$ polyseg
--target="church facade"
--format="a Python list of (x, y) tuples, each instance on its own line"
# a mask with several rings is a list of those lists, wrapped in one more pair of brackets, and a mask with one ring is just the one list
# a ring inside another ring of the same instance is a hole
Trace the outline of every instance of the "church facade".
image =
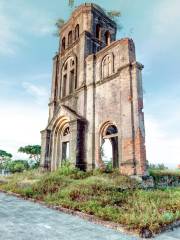
[(41, 158), (41, 167), (51, 170), (55, 170), (62, 165), (64, 161), (69, 161), (75, 166), (83, 170), (88, 170), (96, 168), (104, 168), (106, 164), (103, 160), (102, 153), (102, 145), (107, 139), (110, 141), (112, 149), (112, 166), (119, 169), (122, 174), (129, 175), (146, 175), (146, 160), (145, 139), (143, 105), (143, 95), (141, 73), (144, 66), (136, 61), (135, 48), (133, 40), (128, 38), (116, 40), (116, 34), (117, 28), (116, 23), (109, 18), (100, 7), (94, 4), (83, 4), (74, 10), (71, 17), (62, 28), (60, 32), (60, 45), (59, 50), (53, 59), (53, 68), (51, 94), (49, 105), (49, 113), (48, 124), (45, 130), (41, 131), (41, 145), (42, 149)]

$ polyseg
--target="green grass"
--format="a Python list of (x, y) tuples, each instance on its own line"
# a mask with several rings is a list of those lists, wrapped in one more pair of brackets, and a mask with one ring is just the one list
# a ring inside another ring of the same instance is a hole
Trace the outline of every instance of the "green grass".
[(85, 173), (72, 168), (65, 167), (55, 172), (43, 174), (37, 171), (30, 171), (20, 174), (15, 174), (5, 179), (7, 180), (6, 184), (0, 181), (0, 189), (14, 192), (26, 197), (30, 197), (44, 201), (49, 204), (56, 205), (94, 215), (103, 220), (106, 220), (121, 224), (126, 228), (140, 232), (144, 227), (157, 234), (162, 227), (180, 219), (180, 188), (178, 187), (162, 189), (156, 189), (146, 190), (140, 189), (138, 183), (128, 177), (119, 175), (117, 171), (110, 173), (104, 173), (97, 171)]

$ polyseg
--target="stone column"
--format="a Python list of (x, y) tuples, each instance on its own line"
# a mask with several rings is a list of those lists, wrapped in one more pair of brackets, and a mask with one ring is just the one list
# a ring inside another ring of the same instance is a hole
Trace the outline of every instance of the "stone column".
[(121, 156), (120, 163), (120, 171), (122, 174), (129, 175), (134, 175), (135, 173), (135, 166), (134, 145), (134, 140), (133, 119), (133, 114), (132, 95), (132, 81), (130, 71), (130, 66), (127, 66), (126, 68), (122, 70), (121, 75), (121, 121), (120, 119), (121, 125), (121, 134), (118, 136), (121, 137), (121, 149), (119, 148), (120, 153), (119, 156)]
[(49, 155), (50, 145), (49, 147), (50, 139), (50, 133), (51, 131), (47, 129), (46, 129), (42, 131), (41, 132), (41, 154), (40, 167), (44, 169), (49, 169), (50, 165), (49, 159)]
[(94, 84), (95, 78), (95, 56), (93, 55), (89, 55), (86, 59), (86, 79), (87, 91), (86, 98), (87, 96), (86, 105), (86, 118), (88, 122), (86, 130), (86, 136), (85, 140), (86, 148), (86, 154), (85, 158), (87, 163), (87, 169), (90, 170), (95, 167), (95, 88)]
[(135, 156), (136, 174), (139, 175), (147, 175), (147, 170), (145, 142), (145, 132), (144, 123), (143, 102), (143, 94), (142, 83), (141, 70), (143, 69), (143, 65), (140, 64), (136, 62), (134, 62), (132, 66), (131, 74), (132, 76), (132, 81), (133, 95), (132, 102), (133, 106), (134, 132), (134, 140), (135, 152)]
[(77, 143), (77, 122), (78, 121), (74, 120), (69, 122), (70, 130), (70, 161), (74, 167), (75, 165), (76, 167), (76, 159), (77, 151), (76, 147)]
[(75, 166), (81, 169), (81, 170), (85, 170), (86, 169), (85, 154), (85, 143), (84, 145), (85, 139), (85, 121), (78, 119), (77, 120), (71, 121), (70, 122), (70, 135), (71, 133), (70, 140), (70, 155), (71, 163)]

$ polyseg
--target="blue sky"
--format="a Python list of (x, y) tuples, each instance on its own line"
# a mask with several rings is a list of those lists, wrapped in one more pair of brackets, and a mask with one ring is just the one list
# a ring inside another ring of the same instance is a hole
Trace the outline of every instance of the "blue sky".
[[(58, 48), (58, 39), (52, 35), (55, 30), (54, 23), (58, 17), (66, 19), (69, 17), (70, 11), (65, 0), (55, 0), (51, 1), (45, 0), (0, 0), (0, 21), (1, 25), (0, 30), (0, 148), (12, 152), (15, 158), (23, 157), (17, 153), (18, 147), (23, 145), (40, 143), (40, 130), (44, 129), (46, 125), (48, 116), (48, 102), (50, 89), (52, 65), (52, 58)], [(143, 71), (144, 94), (147, 158), (151, 163), (163, 163), (174, 169), (180, 162), (180, 113), (179, 109), (180, 103), (180, 30), (179, 26), (180, 20), (180, 13), (179, 15), (180, 4), (180, 0), (113, 0), (109, 1), (101, 0), (92, 1), (109, 10), (113, 9), (120, 10), (122, 14), (120, 21), (123, 26), (122, 32), (118, 33), (117, 38), (130, 37), (134, 39), (136, 46), (137, 60), (146, 66)], [(76, 6), (84, 1), (76, 0)]]

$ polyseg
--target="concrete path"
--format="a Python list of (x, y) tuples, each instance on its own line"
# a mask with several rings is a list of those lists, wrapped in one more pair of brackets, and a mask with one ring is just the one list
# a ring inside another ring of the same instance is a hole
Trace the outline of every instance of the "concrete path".
[[(75, 216), (73, 216), (66, 214), (53, 210), (47, 208), (38, 204), (23, 200), (10, 196), (0, 193), (0, 240), (57, 240), (124, 240), (138, 240), (139, 238), (121, 233), (114, 230), (103, 227), (103, 226), (94, 224)], [(158, 240), (174, 240), (180, 239), (180, 230), (177, 229), (176, 231), (165, 233), (155, 238)]]

